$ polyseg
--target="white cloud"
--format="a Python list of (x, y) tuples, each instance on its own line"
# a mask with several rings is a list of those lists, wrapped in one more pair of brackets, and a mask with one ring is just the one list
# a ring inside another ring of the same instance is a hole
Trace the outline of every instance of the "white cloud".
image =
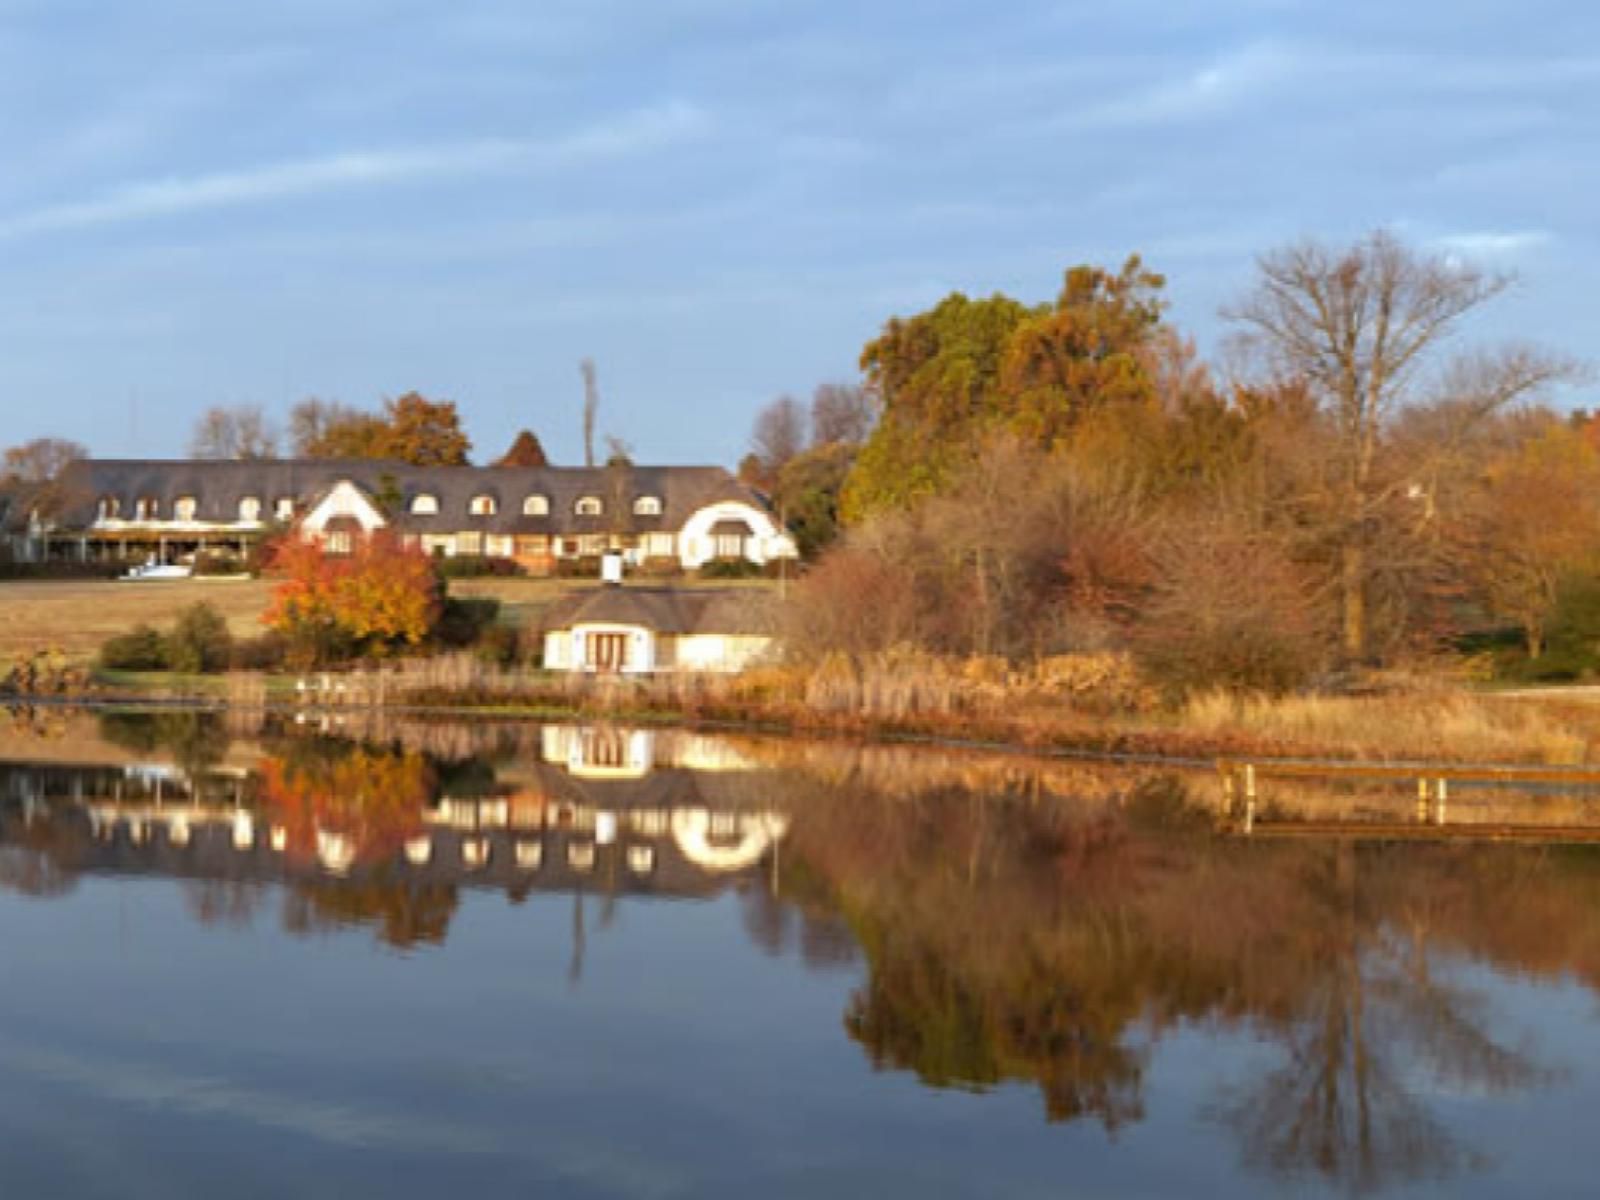
[(0, 239), (15, 239), (37, 234), (122, 223), (189, 212), (300, 197), (354, 186), (476, 174), (515, 169), (549, 169), (595, 159), (623, 158), (660, 149), (694, 136), (708, 125), (706, 115), (693, 105), (677, 101), (632, 112), (555, 140), (491, 139), (419, 147), (351, 152), (263, 165), (235, 171), (127, 183), (92, 199), (48, 205), (0, 219)]
[(1440, 236), (1432, 239), (1432, 244), (1440, 250), (1452, 255), (1492, 257), (1497, 256), (1510, 256), (1546, 245), (1554, 239), (1548, 231), (1530, 229), (1500, 231), (1490, 230), (1472, 231)]
[(1303, 57), (1291, 48), (1272, 41), (1244, 46), (1176, 79), (1165, 80), (1066, 115), (1059, 124), (1068, 128), (1098, 128), (1159, 125), (1214, 116), (1294, 75)]

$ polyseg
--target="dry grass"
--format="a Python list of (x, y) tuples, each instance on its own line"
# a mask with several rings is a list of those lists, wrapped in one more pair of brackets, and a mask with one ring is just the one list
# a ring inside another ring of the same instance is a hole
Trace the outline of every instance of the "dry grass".
[(253, 636), (263, 632), (259, 617), (268, 606), (272, 583), (260, 580), (192, 579), (141, 582), (103, 581), (0, 581), (0, 661), (47, 649), (58, 649), (76, 663), (92, 659), (105, 639), (144, 622), (159, 627), (169, 625), (179, 611), (196, 602), (209, 602), (222, 612), (235, 636)]
[(1557, 700), (1536, 700), (1442, 689), (1381, 696), (1296, 696), (1277, 698), (1210, 692), (1192, 698), (1181, 715), (1181, 727), (1199, 735), (1238, 736), (1295, 748), (1296, 752), (1323, 752), (1374, 758), (1426, 758), (1465, 761), (1522, 761), (1558, 765), (1590, 762), (1600, 753), (1600, 710)]

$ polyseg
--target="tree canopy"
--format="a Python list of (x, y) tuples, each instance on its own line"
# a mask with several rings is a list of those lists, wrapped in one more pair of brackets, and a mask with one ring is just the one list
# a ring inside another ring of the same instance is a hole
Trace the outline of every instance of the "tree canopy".
[(394, 460), (420, 466), (465, 465), (472, 445), (462, 428), (454, 401), (431, 401), (415, 391), (385, 401), (379, 415), (309, 400), (298, 407), (292, 420), (297, 452), (311, 458), (350, 458)]

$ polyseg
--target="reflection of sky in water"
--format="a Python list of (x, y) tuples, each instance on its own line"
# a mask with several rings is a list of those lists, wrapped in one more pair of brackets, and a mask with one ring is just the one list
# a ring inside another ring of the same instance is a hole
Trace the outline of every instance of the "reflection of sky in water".
[[(1145, 1082), (1145, 1117), (1108, 1138), (1095, 1122), (1045, 1125), (1032, 1088), (1007, 1085), (988, 1095), (922, 1089), (900, 1072), (871, 1073), (838, 1022), (860, 969), (810, 972), (793, 956), (769, 957), (749, 943), (736, 896), (704, 904), (622, 903), (604, 930), (591, 896), (586, 964), (576, 986), (568, 980), (571, 896), (537, 896), (518, 907), (489, 892), (469, 895), (444, 947), (408, 958), (380, 950), (360, 936), (290, 937), (265, 920), (247, 929), (197, 925), (173, 883), (94, 881), (67, 897), (43, 902), (0, 899), (7, 982), (0, 996), (0, 1157), (8, 1180), (65, 1195), (160, 1196), (200, 1187), (237, 1194), (339, 1195), (380, 1181), (385, 1195), (408, 1196), (508, 1179), (571, 1196), (922, 1195), (1272, 1194), (1270, 1181), (1239, 1174), (1236, 1149), (1210, 1116), (1220, 1085), (1245, 1082), (1281, 1057), (1243, 1028), (1178, 1027), (1156, 1041)], [(1511, 1013), (1540, 1050), (1569, 1054), (1579, 1073), (1559, 1087), (1499, 1099), (1436, 1094), (1444, 1119), (1494, 1165), (1409, 1194), (1494, 1195), (1521, 1172), (1545, 1194), (1584, 1194), (1586, 1154), (1570, 1141), (1600, 1092), (1584, 1065), (1596, 1059), (1591, 997), (1576, 987), (1539, 988), (1467, 968), (1495, 1014)]]
[[(9, 772), (0, 832), (0, 1190), (22, 1196), (435, 1196), (453, 1189), (584, 1197), (1277, 1195), (1366, 1190), (1392, 1196), (1592, 1195), (1587, 1119), (1600, 1099), (1594, 993), (1600, 950), (1587, 915), (1600, 896), (1600, 857), (1591, 852), (1219, 840), (1181, 785), (1072, 766), (1036, 791), (1019, 760), (951, 760), (955, 775), (933, 753), (775, 745), (776, 769), (713, 740), (550, 728), (494, 759), (288, 740), (258, 762), (259, 788), (225, 773), (197, 804), (220, 814), (182, 840), (134, 831), (184, 807), (173, 778), (154, 817), (149, 796), (87, 797), (90, 779), (57, 774), (47, 805), (28, 771)], [(328, 829), (349, 837), (351, 853), (335, 871), (315, 848)], [(1328, 1084), (1337, 1120), (1297, 1127)], [(256, 814), (242, 850), (235, 842), (235, 802)], [(467, 862), (471, 838), (494, 847), (490, 859)], [(512, 851), (536, 841), (545, 853), (524, 863)], [(774, 835), (739, 850), (753, 827)]]

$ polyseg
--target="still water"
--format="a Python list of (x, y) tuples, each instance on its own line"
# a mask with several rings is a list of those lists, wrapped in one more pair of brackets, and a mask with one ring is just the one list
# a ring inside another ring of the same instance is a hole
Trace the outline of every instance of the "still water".
[[(0, 1193), (9, 1197), (428, 1197), (472, 1193), (579, 1197), (1412, 1196), (1594, 1196), (1600, 1189), (1594, 1115), (1600, 1108), (1600, 851), (1574, 843), (1592, 798), (1459, 794), (1445, 836), (1398, 842), (1380, 830), (1411, 815), (1403, 793), (1298, 783), (1262, 800), (1283, 835), (1306, 816), (1316, 836), (1244, 836), (1220, 807), (1215, 778), (984, 757), (604, 728), (382, 723), (366, 727), (247, 722), (191, 713), (62, 716), (16, 713), (0, 735)], [(1549, 826), (1544, 842), (1503, 846), (1453, 834), (1454, 823), (1499, 819)]]

